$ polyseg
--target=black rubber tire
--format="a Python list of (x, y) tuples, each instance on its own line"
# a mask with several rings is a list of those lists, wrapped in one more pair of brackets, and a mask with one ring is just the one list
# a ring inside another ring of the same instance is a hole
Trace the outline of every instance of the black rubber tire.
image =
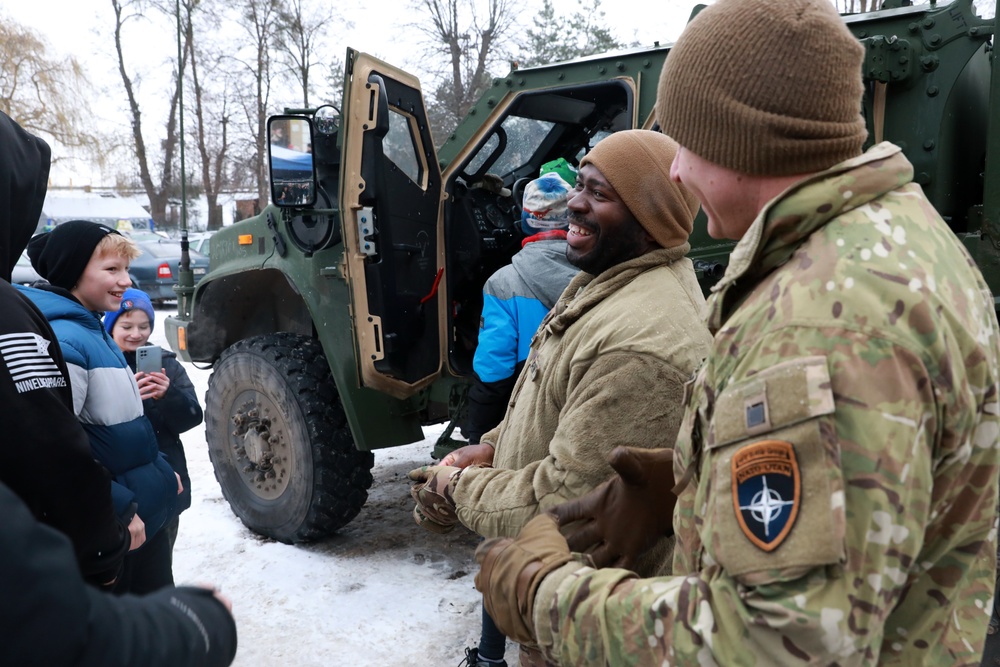
[[(316, 340), (292, 333), (278, 333), (241, 340), (223, 352), (210, 378), (206, 399), (206, 438), (215, 475), (233, 512), (253, 531), (285, 543), (305, 542), (323, 538), (349, 523), (361, 511), (372, 483), (373, 453), (357, 451), (322, 348)], [(253, 452), (257, 443), (268, 442), (268, 458), (257, 457), (260, 467), (247, 456), (248, 437)], [(248, 434), (247, 422), (252, 423), (254, 434)]]

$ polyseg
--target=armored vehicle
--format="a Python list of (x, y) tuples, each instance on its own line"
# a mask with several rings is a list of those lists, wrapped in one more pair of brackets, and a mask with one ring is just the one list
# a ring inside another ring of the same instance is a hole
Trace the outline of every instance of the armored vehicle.
[[(212, 239), (210, 273), (180, 289), (178, 315), (167, 320), (168, 342), (181, 359), (213, 365), (206, 405), (207, 441), (219, 483), (234, 512), (254, 531), (287, 543), (317, 539), (345, 525), (362, 509), (372, 480), (373, 450), (418, 441), (424, 425), (460, 420), (471, 376), (485, 280), (520, 248), (520, 192), (543, 163), (562, 157), (574, 163), (609, 132), (652, 125), (658, 75), (671, 47), (655, 46), (508, 72), (495, 80), (457, 129), (436, 149), (418, 80), (366, 54), (348, 49), (342, 111), (329, 106), (291, 111), (270, 119), (272, 202), (260, 215), (220, 230)], [(994, 17), (981, 18), (969, 0), (944, 5), (890, 6), (891, 0), (879, 11), (844, 18), (866, 49), (864, 109), (872, 143), (886, 139), (900, 145), (915, 168), (916, 178), (983, 269), (995, 294), (1000, 290), (1000, 68), (993, 51)], [(724, 271), (731, 244), (714, 241), (697, 222), (691, 255), (706, 291)], [(438, 442), (437, 455), (449, 447), (450, 427)]]

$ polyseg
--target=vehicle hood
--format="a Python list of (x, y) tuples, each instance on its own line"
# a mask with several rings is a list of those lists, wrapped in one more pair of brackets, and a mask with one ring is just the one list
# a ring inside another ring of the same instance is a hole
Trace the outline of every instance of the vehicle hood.
[(51, 152), (49, 146), (42, 140), (26, 132), (4, 113), (0, 111), (0, 145), (3, 149), (0, 153), (0, 279), (10, 282), (12, 269), (37, 227), (44, 202), (50, 165)]

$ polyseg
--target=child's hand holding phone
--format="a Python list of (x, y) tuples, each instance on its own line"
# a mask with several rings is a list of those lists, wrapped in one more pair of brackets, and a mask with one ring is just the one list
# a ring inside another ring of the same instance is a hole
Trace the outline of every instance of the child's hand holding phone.
[(169, 387), (170, 382), (162, 368), (162, 349), (156, 345), (148, 345), (137, 348), (136, 353), (136, 378), (142, 400), (162, 398)]

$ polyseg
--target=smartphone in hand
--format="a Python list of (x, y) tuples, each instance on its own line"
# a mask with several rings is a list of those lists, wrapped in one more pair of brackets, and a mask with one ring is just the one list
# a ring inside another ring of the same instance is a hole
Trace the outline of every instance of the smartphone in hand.
[(137, 348), (136, 353), (136, 371), (148, 373), (153, 372), (160, 372), (162, 368), (162, 348), (157, 345), (148, 345)]

